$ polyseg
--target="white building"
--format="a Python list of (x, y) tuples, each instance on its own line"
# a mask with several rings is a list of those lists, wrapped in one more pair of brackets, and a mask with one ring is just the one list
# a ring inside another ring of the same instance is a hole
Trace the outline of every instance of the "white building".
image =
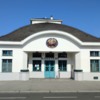
[(63, 25), (61, 20), (56, 20), (51, 17), (50, 19), (46, 18), (38, 19), (31, 19), (31, 24), (18, 29), (9, 34), (0, 37), (0, 80), (28, 80), (31, 78), (67, 78), (71, 78), (75, 80), (100, 80), (100, 39), (90, 35), (75, 28), (64, 25)]

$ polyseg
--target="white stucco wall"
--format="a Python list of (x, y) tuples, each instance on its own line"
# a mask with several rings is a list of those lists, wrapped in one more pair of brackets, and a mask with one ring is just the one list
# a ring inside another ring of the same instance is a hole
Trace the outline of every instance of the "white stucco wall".
[(83, 72), (90, 72), (90, 51), (86, 49), (81, 49), (80, 56), (81, 54), (80, 60), (82, 61), (80, 62), (81, 64), (80, 63), (81, 69), (83, 69)]
[(91, 48), (87, 47), (89, 48), (84, 48), (80, 50), (80, 53), (81, 57), (80, 55), (81, 63), (80, 63), (82, 70), (83, 68), (83, 72), (90, 72), (90, 60), (92, 59), (96, 59), (100, 60), (100, 56), (96, 57), (91, 57), (90, 55), (90, 51), (100, 51), (100, 47), (99, 50), (97, 47), (97, 49), (94, 47), (89, 47)]
[[(20, 68), (21, 70), (23, 66), (22, 58), (23, 60), (23, 52), (21, 48), (16, 48), (16, 45), (15, 47), (13, 46), (3, 46), (5, 47), (0, 47), (0, 66), (2, 66), (2, 58), (3, 59), (12, 59), (12, 72), (20, 72)], [(2, 56), (2, 51), (4, 50), (12, 50), (13, 52), (12, 56)], [(0, 72), (2, 72), (2, 67), (0, 68)]]
[[(44, 76), (44, 68), (43, 59), (42, 62), (42, 71), (40, 72), (32, 72), (32, 59), (33, 61), (32, 54), (33, 52), (38, 51), (43, 53), (48, 52), (53, 52), (57, 54), (57, 53), (62, 52), (67, 52), (68, 54), (68, 58), (66, 59), (68, 62), (68, 66), (67, 64), (68, 69), (66, 73), (64, 72), (60, 72), (60, 77), (63, 78), (70, 78), (72, 74), (73, 78), (75, 74), (70, 72), (73, 71), (75, 69), (83, 69), (82, 80), (89, 80), (89, 79), (93, 80), (93, 77), (98, 76), (100, 81), (100, 73), (91, 73), (90, 70), (90, 59), (100, 59), (100, 57), (90, 57), (90, 51), (100, 51), (100, 46), (98, 46), (97, 42), (96, 45), (90, 46), (89, 47), (89, 42), (87, 46), (86, 43), (81, 42), (86, 46), (81, 45), (80, 42), (78, 43), (79, 40), (74, 37), (74, 38), (69, 35), (69, 33), (62, 32), (58, 31), (47, 31), (47, 34), (45, 31), (43, 35), (41, 32), (37, 35), (33, 35), (24, 40), (20, 42), (20, 45), (4, 45), (0, 46), (0, 71), (1, 73), (2, 69), (2, 59), (11, 59), (13, 60), (12, 65), (12, 71), (13, 73), (8, 74), (9, 76), (9, 79), (14, 78), (13, 75), (14, 72), (15, 72), (18, 74), (14, 74), (16, 78), (16, 80), (18, 79), (20, 75), (17, 72), (20, 72), (21, 69), (27, 69), (27, 66), (28, 66), (29, 71), (30, 69), (30, 75), (29, 73), (30, 78), (34, 77), (35, 78), (43, 78)], [(53, 38), (57, 39), (58, 43), (57, 47), (53, 48), (51, 48), (47, 47), (46, 42), (48, 38)], [(2, 50), (12, 50), (13, 52), (13, 56), (2, 56)], [(56, 65), (55, 63), (56, 68), (55, 70), (56, 72), (55, 78), (58, 74), (58, 71), (57, 66), (58, 68), (57, 61), (56, 59)], [(8, 75), (7, 74), (3, 75), (5, 74), (0, 73), (1, 74), (0, 80), (1, 79), (2, 79), (7, 76)], [(27, 65), (27, 61), (28, 61), (28, 65)], [(73, 66), (73, 70), (72, 69)]]
[[(64, 51), (69, 52), (75, 52), (79, 51), (79, 47), (73, 42), (70, 40), (70, 42), (67, 38), (59, 36), (59, 35), (55, 36), (48, 36), (50, 37), (46, 36), (45, 37), (41, 36), (39, 37), (34, 40), (33, 38), (33, 40), (28, 42), (27, 45), (24, 46), (23, 50), (26, 51), (31, 51), (29, 52), (34, 51), (39, 51), (43, 52), (44, 51), (49, 52), (47, 51), (60, 52)], [(50, 38), (56, 38), (58, 42), (58, 43), (57, 47), (56, 47), (52, 49), (48, 47), (47, 47), (46, 43), (47, 39), (49, 39)]]

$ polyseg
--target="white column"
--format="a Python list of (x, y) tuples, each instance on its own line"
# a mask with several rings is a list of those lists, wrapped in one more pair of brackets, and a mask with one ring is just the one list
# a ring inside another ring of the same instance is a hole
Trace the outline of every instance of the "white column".
[(81, 59), (80, 55), (81, 57), (80, 53), (81, 52), (75, 54), (75, 69), (81, 69)]
[(67, 64), (67, 72), (71, 72), (71, 54), (69, 53), (67, 53), (67, 60), (66, 58)]
[(23, 52), (23, 69), (27, 69), (28, 63), (28, 54), (25, 52)]
[(23, 52), (23, 60), (22, 64), (23, 62), (22, 66), (23, 66), (21, 70), (20, 76), (20, 80), (27, 81), (25, 80), (29, 80), (29, 73), (27, 69), (29, 68), (27, 68), (28, 64), (28, 54), (25, 52)]
[(59, 74), (58, 61), (58, 53), (55, 53), (55, 77), (58, 78), (59, 78)]
[(28, 53), (29, 59), (29, 61), (28, 68), (31, 73), (33, 70), (32, 71), (33, 67), (32, 60), (33, 62), (32, 57), (32, 53)]
[(45, 67), (44, 61), (45, 55), (46, 54), (42, 53), (42, 66), (41, 64), (42, 70), (41, 68), (42, 72), (44, 72), (44, 65)]
[(83, 80), (83, 71), (82, 73), (83, 70), (81, 68), (81, 53), (79, 52), (80, 53), (76, 53), (75, 56), (75, 65), (74, 76), (75, 74), (74, 79), (77, 80)]

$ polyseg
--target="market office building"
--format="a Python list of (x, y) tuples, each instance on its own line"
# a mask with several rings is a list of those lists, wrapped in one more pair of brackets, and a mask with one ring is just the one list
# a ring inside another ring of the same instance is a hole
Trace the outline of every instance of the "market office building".
[(63, 25), (61, 20), (55, 20), (52, 16), (49, 20), (49, 18), (35, 19), (31, 19), (31, 24), (18, 29), (9, 34), (0, 37), (0, 80), (27, 80), (31, 78), (59, 78), (71, 78), (75, 80), (100, 80), (100, 39), (90, 35), (75, 28), (64, 25)]

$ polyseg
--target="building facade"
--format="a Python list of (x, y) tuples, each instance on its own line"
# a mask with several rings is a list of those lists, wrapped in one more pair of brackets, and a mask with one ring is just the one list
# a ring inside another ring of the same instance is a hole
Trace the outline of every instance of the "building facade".
[(14, 31), (9, 34), (0, 37), (0, 80), (28, 80), (31, 78), (60, 78), (70, 78), (76, 80), (100, 80), (100, 39), (90, 35), (84, 32), (72, 27), (65, 25), (63, 25), (61, 20), (55, 20), (52, 16), (49, 20), (49, 18), (35, 19), (31, 19), (31, 24), (18, 29)]

